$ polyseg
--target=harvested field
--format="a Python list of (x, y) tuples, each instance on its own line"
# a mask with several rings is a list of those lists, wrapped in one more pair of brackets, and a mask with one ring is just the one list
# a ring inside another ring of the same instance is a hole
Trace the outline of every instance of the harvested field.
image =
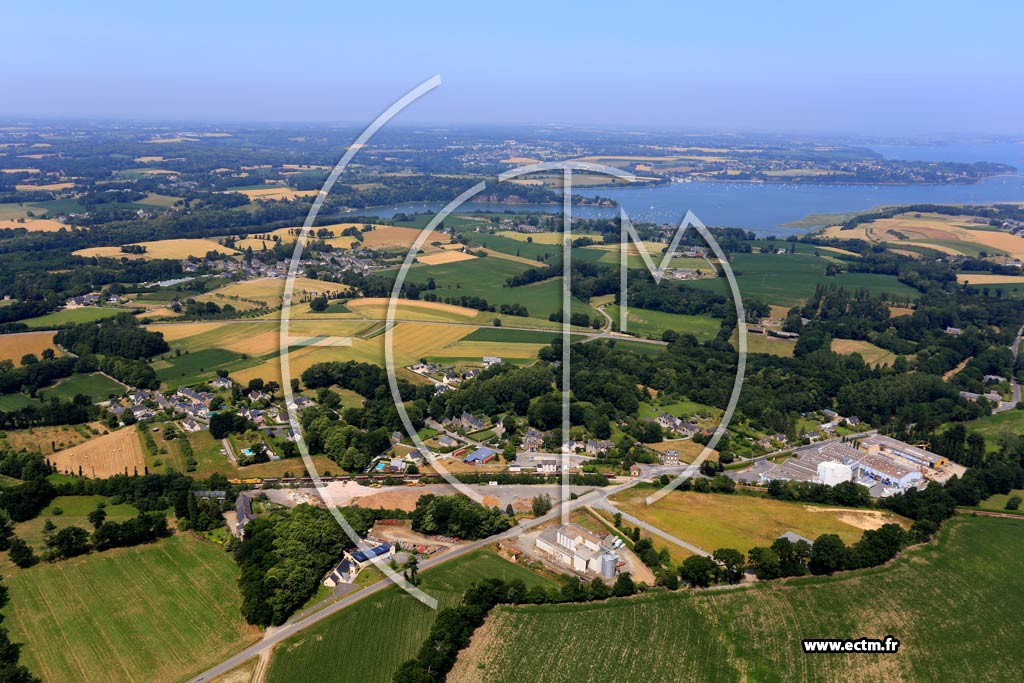
[[(480, 311), (470, 308), (443, 303), (404, 299), (399, 299), (396, 308), (396, 318), (407, 320), (433, 321), (444, 322), (465, 322), (477, 317)], [(378, 319), (386, 319), (390, 299), (382, 297), (376, 298), (361, 298), (348, 301), (346, 305), (352, 310), (367, 318)]]
[(33, 219), (26, 219), (22, 222), (17, 220), (0, 220), (0, 230), (11, 229), (24, 229), (30, 232), (57, 232), (63, 229), (70, 230), (69, 226), (55, 219), (41, 218), (35, 218)]
[(137, 243), (147, 248), (146, 253), (141, 255), (124, 254), (118, 246), (96, 247), (77, 250), (73, 254), (86, 257), (101, 257), (120, 258), (126, 256), (130, 258), (134, 256), (149, 259), (182, 259), (192, 256), (202, 257), (208, 252), (212, 251), (222, 254), (231, 255), (238, 254), (235, 250), (225, 247), (212, 239), (171, 239)]
[(428, 265), (435, 265), (470, 260), (477, 258), (474, 254), (470, 254), (454, 250), (442, 250), (442, 251), (430, 254), (425, 254), (417, 256), (417, 262)]
[[(261, 307), (276, 308), (281, 306), (286, 282), (285, 278), (262, 278), (253, 280), (231, 283), (195, 298), (200, 301), (213, 301), (221, 305), (229, 303), (239, 309), (247, 309)], [(292, 300), (294, 304), (305, 298), (323, 294), (343, 293), (349, 289), (346, 285), (300, 277), (296, 277), (293, 282)]]
[(68, 472), (77, 474), (80, 468), (85, 477), (105, 478), (126, 472), (130, 474), (137, 470), (141, 473), (145, 466), (142, 446), (135, 427), (128, 427), (89, 440), (80, 444), (53, 454), (48, 459), (61, 472)]
[(559, 245), (563, 242), (562, 233), (556, 232), (545, 232), (529, 233), (505, 230), (507, 231), (499, 231), (497, 235), (523, 242), (529, 242), (537, 244)]
[(38, 358), (44, 349), (51, 348), (57, 356), (64, 355), (53, 342), (54, 334), (50, 332), (27, 332), (20, 333), (0, 335), (0, 360), (11, 360), (17, 365), (25, 354), (35, 354)]
[(374, 230), (363, 234), (363, 245), (370, 248), (401, 247), (406, 248), (410, 247), (423, 231), (421, 229), (404, 227), (376, 225)]
[(245, 195), (254, 201), (291, 200), (298, 198), (312, 197), (317, 194), (317, 190), (297, 190), (284, 186), (269, 185), (265, 187), (245, 189), (236, 189), (229, 191)]
[(1024, 238), (1005, 231), (994, 230), (982, 219), (969, 216), (952, 216), (930, 213), (908, 213), (874, 221), (845, 231), (836, 226), (825, 231), (825, 236), (849, 239), (863, 239), (869, 242), (885, 242), (925, 247), (945, 253), (977, 256), (982, 251), (1005, 253), (1016, 258), (1024, 257)]
[(29, 184), (19, 184), (15, 186), (18, 191), (24, 191), (28, 192), (33, 191), (59, 191), (72, 188), (76, 184), (73, 182), (56, 182), (58, 183), (53, 183), (37, 185)]
[(959, 284), (980, 285), (1005, 284), (1024, 284), (1024, 276), (1010, 275), (997, 275), (990, 273), (957, 273), (957, 280)]

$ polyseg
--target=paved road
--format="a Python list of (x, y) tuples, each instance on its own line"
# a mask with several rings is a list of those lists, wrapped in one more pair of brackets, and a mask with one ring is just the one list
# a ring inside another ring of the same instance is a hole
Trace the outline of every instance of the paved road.
[(646, 522), (628, 513), (621, 510), (611, 503), (607, 497), (602, 497), (590, 505), (593, 507), (598, 507), (621, 515), (623, 519), (628, 521), (634, 525), (642, 528), (651, 533), (676, 544), (696, 554), (708, 557), (712, 554), (703, 549), (666, 532), (657, 527)]

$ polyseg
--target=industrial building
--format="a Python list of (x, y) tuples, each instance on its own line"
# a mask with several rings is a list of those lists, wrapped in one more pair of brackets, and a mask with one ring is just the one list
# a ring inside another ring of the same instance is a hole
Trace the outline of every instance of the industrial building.
[(752, 483), (766, 483), (773, 480), (817, 482), (833, 486), (846, 481), (853, 481), (867, 487), (873, 496), (884, 496), (922, 484), (949, 464), (948, 459), (918, 446), (914, 446), (884, 435), (869, 433), (855, 440), (844, 442), (838, 439), (831, 439), (792, 450), (794, 457), (780, 462), (761, 460), (749, 469), (737, 474), (735, 478)]
[(618, 558), (613, 551), (617, 538), (610, 534), (602, 537), (575, 524), (570, 523), (557, 527), (549, 527), (540, 533), (536, 541), (536, 547), (557, 562), (583, 574), (597, 574), (607, 579), (614, 578)]

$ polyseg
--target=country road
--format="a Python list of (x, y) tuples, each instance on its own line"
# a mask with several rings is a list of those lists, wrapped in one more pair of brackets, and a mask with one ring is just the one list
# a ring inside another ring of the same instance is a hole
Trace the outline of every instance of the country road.
[(1019, 329), (1012, 344), (1009, 347), (1012, 353), (1013, 359), (1013, 365), (1010, 379), (1012, 394), (1012, 400), (1009, 402), (1002, 401), (992, 412), (994, 414), (1008, 411), (1016, 408), (1017, 404), (1021, 402), (1022, 398), (1022, 393), (1020, 384), (1017, 379), (1018, 359), (1021, 341), (1021, 337), (1024, 332), (1024, 324)]

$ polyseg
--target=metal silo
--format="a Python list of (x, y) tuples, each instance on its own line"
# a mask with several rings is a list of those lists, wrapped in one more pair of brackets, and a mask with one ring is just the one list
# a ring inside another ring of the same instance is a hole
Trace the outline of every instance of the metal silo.
[(618, 558), (614, 553), (607, 552), (602, 555), (601, 568), (601, 576), (606, 579), (611, 579), (615, 577), (616, 566)]

